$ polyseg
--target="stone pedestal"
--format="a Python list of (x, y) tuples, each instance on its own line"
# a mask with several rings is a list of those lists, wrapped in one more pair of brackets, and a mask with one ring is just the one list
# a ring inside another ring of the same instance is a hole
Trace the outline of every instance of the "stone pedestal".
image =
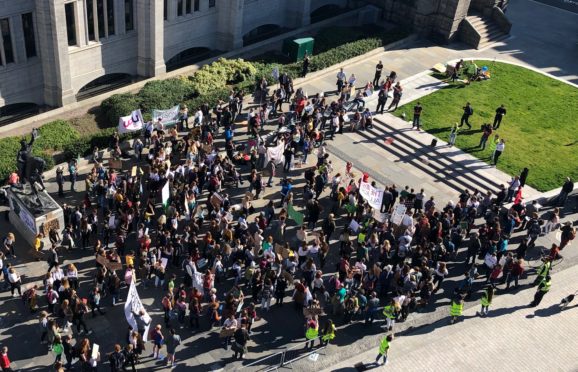
[(36, 198), (32, 193), (28, 186), (21, 190), (13, 188), (7, 189), (8, 198), (10, 207), (9, 218), (11, 224), (23, 237), (32, 247), (36, 236), (39, 232), (44, 234), (44, 246), (49, 247), (48, 233), (53, 226), (59, 233), (64, 229), (64, 217), (63, 210), (53, 198), (45, 191), (38, 193), (40, 204), (36, 203)]

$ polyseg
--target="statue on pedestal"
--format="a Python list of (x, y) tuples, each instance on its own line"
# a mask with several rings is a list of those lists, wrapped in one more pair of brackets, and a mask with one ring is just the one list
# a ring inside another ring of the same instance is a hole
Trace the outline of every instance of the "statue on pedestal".
[(18, 171), (23, 187), (28, 181), (32, 192), (27, 195), (34, 194), (36, 200), (34, 202), (38, 207), (42, 207), (42, 202), (38, 194), (38, 191), (44, 191), (45, 187), (43, 183), (42, 174), (45, 170), (46, 162), (40, 157), (36, 157), (32, 156), (32, 146), (38, 136), (38, 132), (34, 127), (30, 142), (26, 143), (26, 139), (22, 139), (20, 142), (21, 147), (17, 154), (17, 163)]

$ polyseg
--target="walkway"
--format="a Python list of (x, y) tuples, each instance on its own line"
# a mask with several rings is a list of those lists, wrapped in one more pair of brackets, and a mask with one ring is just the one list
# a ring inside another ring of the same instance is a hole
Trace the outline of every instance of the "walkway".
[[(464, 321), (449, 326), (447, 317), (433, 324), (406, 333), (395, 338), (391, 345), (387, 370), (412, 371), (490, 371), (497, 370), (520, 371), (577, 371), (578, 361), (574, 351), (578, 349), (578, 340), (574, 335), (578, 334), (578, 300), (574, 301), (567, 309), (561, 311), (558, 305), (561, 299), (578, 289), (574, 279), (578, 273), (578, 267), (574, 266), (553, 276), (552, 288), (537, 308), (531, 308), (527, 306), (533, 299), (535, 288), (527, 288), (516, 294), (499, 294), (492, 303), (489, 315), (485, 318), (477, 317), (478, 305), (464, 311)], [(377, 343), (373, 349), (363, 353), (347, 361), (332, 366), (324, 371), (356, 371), (352, 366), (358, 362), (370, 363), (375, 360), (378, 348)]]

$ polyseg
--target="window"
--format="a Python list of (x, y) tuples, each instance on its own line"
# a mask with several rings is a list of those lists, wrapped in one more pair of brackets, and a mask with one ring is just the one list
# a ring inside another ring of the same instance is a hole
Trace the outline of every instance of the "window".
[[(94, 8), (94, 0), (86, 0), (86, 4), (85, 5), (87, 22), (88, 36), (89, 41), (94, 41), (96, 40), (95, 33), (95, 29)], [(71, 4), (65, 4), (68, 5), (73, 5)]]
[(216, 0), (209, 0), (209, 8), (215, 7)]
[(26, 53), (26, 57), (29, 58), (35, 57), (37, 55), (36, 51), (35, 36), (33, 17), (32, 13), (26, 13), (22, 15), (22, 23), (24, 38), (24, 42)]
[(183, 0), (177, 0), (177, 16), (182, 16), (183, 14)]
[(124, 0), (125, 10), (125, 30), (126, 32), (134, 30), (134, 5), (133, 0)]
[(186, 4), (185, 2), (186, 7), (185, 12), (186, 14), (190, 14), (192, 11), (192, 0), (186, 0)]
[[(114, 10), (115, 0), (86, 0), (86, 18), (89, 41), (96, 41), (115, 35), (115, 14)], [(130, 27), (134, 28), (133, 13), (133, 8), (129, 7), (128, 9), (130, 21)], [(132, 4), (133, 0), (125, 0), (125, 7), (127, 2)], [(125, 17), (127, 11), (125, 8)]]
[(0, 30), (2, 38), (3, 44), (3, 59), (2, 64), (14, 63), (14, 55), (11, 35), (9, 19), (0, 19)]
[(107, 37), (115, 34), (115, 26), (114, 5), (114, 0), (107, 0), (106, 8), (107, 18)]
[(163, 17), (165, 21), (168, 19), (168, 7), (167, 0), (164, 0), (163, 3)]
[(105, 19), (104, 0), (96, 0), (97, 15), (97, 19), (98, 35), (99, 39), (105, 38), (106, 34), (105, 31)]
[(194, 0), (194, 10), (195, 12), (199, 11), (200, 7), (200, 0)]

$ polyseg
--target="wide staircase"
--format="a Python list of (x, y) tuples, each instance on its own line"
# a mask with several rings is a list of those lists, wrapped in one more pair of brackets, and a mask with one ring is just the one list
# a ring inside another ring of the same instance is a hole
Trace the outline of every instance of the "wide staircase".
[(489, 45), (501, 40), (507, 38), (508, 34), (501, 29), (497, 23), (493, 22), (491, 18), (482, 17), (478, 15), (472, 15), (465, 17), (469, 22), (480, 35), (481, 37), (476, 49), (482, 49)]

